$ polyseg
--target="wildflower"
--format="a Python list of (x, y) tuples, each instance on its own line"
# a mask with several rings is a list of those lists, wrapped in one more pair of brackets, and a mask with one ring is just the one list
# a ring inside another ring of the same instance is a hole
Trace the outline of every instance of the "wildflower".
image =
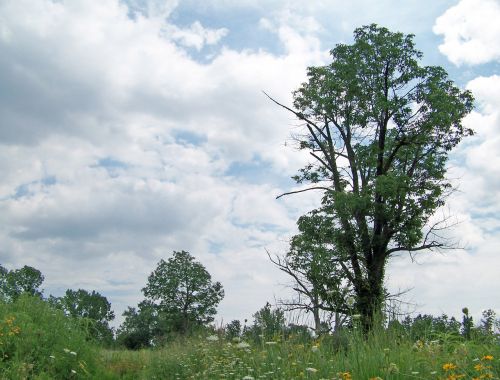
[(52, 359), (55, 359), (55, 356), (53, 355), (48, 356)]
[(486, 355), (482, 357), (481, 360), (488, 361), (490, 361), (494, 359), (495, 358), (491, 355)]
[(340, 378), (342, 380), (352, 380), (352, 376), (351, 376), (350, 372), (341, 372), (337, 374)]
[(72, 369), (71, 372), (71, 373), (76, 374), (77, 372), (76, 371)]
[(77, 354), (76, 352), (72, 351), (71, 351), (68, 353), (74, 356), (78, 355)]
[(437, 374), (437, 371), (431, 371), (430, 374), (433, 375)]
[(315, 368), (309, 367), (307, 369), (306, 367), (306, 371), (310, 373), (315, 373), (319, 371)]
[(319, 347), (317, 345), (313, 345), (311, 348), (311, 351), (317, 353), (315, 352), (319, 352)]
[(442, 366), (443, 370), (448, 371), (456, 369), (458, 367), (455, 364), (451, 363), (446, 363)]
[(249, 348), (250, 346), (249, 344), (243, 341), (239, 343), (235, 346), (238, 348)]
[(242, 380), (254, 380), (254, 377), (250, 376), (251, 375), (247, 375), (243, 377)]
[(66, 353), (69, 353), (71, 351), (69, 349), (65, 348), (62, 350)]
[(475, 365), (474, 368), (477, 371), (482, 371), (484, 368), (483, 364), (479, 363)]
[(216, 335), (211, 335), (207, 337), (206, 340), (209, 341), (218, 341), (219, 339), (220, 338)]

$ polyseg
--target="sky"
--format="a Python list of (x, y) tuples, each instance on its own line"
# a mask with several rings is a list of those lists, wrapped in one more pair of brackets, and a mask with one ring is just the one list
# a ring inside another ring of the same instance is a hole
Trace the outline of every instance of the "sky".
[(473, 91), (477, 107), (463, 122), (477, 133), (464, 141), (450, 155), (449, 176), (458, 188), (445, 207), (457, 223), (449, 233), (465, 248), (438, 253), (420, 253), (413, 261), (405, 255), (391, 259), (386, 274), (389, 291), (409, 290), (403, 297), (415, 312), (458, 316), (465, 305), (477, 319), (482, 310), (492, 308), (500, 315), (500, 253), (500, 43), (500, 2), (496, 0), (386, 0), (374, 1), (224, 0), (106, 0), (0, 0), (0, 264), (11, 270), (29, 264), (44, 273), (44, 295), (62, 296), (66, 289), (96, 290), (109, 299), (120, 323), (122, 311), (143, 299), (141, 291), (160, 259), (168, 259), (174, 251), (189, 250), (225, 288), (225, 297), (218, 309), (218, 323), (248, 319), (267, 302), (290, 296), (289, 280), (269, 262), (266, 252), (286, 254), (288, 240), (296, 231), (296, 219), (319, 205), (319, 194), (311, 192), (275, 199), (278, 194), (298, 188), (291, 178), (310, 158), (293, 148), (292, 136), (300, 124), (294, 117), (268, 100), (262, 91), (290, 106), (293, 92), (306, 78), (306, 67), (328, 64), (330, 50), (338, 43), (351, 43), (354, 28), (375, 22), (392, 30), (415, 34), (416, 45), (424, 54), (423, 63), (443, 66), (459, 87)]

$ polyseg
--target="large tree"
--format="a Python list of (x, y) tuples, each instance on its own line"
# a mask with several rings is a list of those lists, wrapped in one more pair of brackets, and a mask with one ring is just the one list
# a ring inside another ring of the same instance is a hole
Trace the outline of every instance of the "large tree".
[(218, 282), (212, 282), (211, 276), (201, 263), (197, 262), (188, 252), (182, 251), (178, 252), (174, 251), (173, 256), (166, 261), (162, 260), (148, 278), (147, 286), (143, 290), (145, 297), (156, 304), (161, 315), (168, 317), (174, 329), (182, 333), (186, 333), (192, 325), (201, 325), (213, 321), (217, 306), (224, 296), (223, 286)]
[(373, 316), (381, 310), (385, 266), (391, 255), (400, 252), (412, 252), (443, 247), (444, 243), (436, 232), (440, 227), (431, 223), (432, 214), (443, 204), (451, 186), (445, 176), (448, 154), (464, 137), (473, 134), (472, 130), (464, 127), (461, 120), (473, 109), (473, 98), (470, 92), (457, 88), (442, 67), (420, 65), (422, 53), (415, 48), (413, 35), (392, 32), (374, 24), (354, 30), (354, 44), (338, 44), (331, 52), (332, 62), (326, 66), (308, 68), (308, 79), (294, 94), (293, 108), (274, 101), (293, 113), (304, 125), (304, 134), (297, 137), (300, 148), (308, 150), (313, 160), (301, 170), (295, 178), (298, 183), (313, 184), (307, 188), (324, 190), (322, 205), (314, 214), (331, 220), (331, 234), (335, 247), (334, 259), (342, 268), (342, 273), (353, 285), (357, 298), (356, 307), (367, 330), (373, 325)]

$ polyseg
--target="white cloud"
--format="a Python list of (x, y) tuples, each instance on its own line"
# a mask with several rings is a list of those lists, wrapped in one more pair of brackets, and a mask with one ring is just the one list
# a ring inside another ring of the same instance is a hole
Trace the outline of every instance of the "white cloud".
[[(235, 318), (248, 317), (268, 300), (272, 300), (276, 271), (267, 261), (263, 247), (281, 247), (298, 214), (306, 210), (309, 197), (277, 202), (274, 197), (285, 190), (276, 186), (253, 183), (253, 179), (225, 173), (232, 163), (258, 160), (282, 183), (305, 159), (283, 144), (289, 135), (290, 116), (275, 106), (260, 91), (265, 90), (285, 102), (290, 102), (290, 92), (304, 78), (306, 65), (317, 64), (324, 56), (315, 37), (305, 32), (276, 33), (276, 38), (289, 47), (285, 55), (277, 56), (261, 51), (220, 49), (211, 62), (203, 64), (193, 59), (177, 42), (200, 49), (206, 44), (217, 45), (227, 29), (206, 29), (199, 21), (186, 28), (180, 28), (166, 19), (173, 11), (175, 2), (160, 9), (146, 9), (129, 18), (128, 9), (117, 1), (98, 3), (91, 1), (54, 2), (40, 1), (9, 1), (1, 3), (0, 78), (10, 90), (0, 92), (1, 141), (0, 230), (2, 264), (10, 268), (33, 265), (45, 273), (47, 290), (61, 294), (67, 288), (94, 288), (108, 295), (117, 313), (137, 301), (148, 274), (161, 258), (167, 258), (173, 250), (187, 249), (206, 264), (215, 279), (222, 281), (226, 289), (224, 315)], [(237, 290), (246, 287), (252, 292), (243, 306)]]
[(193, 47), (200, 51), (205, 44), (210, 45), (217, 44), (222, 38), (228, 34), (228, 29), (224, 28), (214, 29), (204, 28), (199, 21), (195, 21), (189, 28), (180, 28), (174, 25), (170, 25), (165, 31), (166, 35), (176, 41), (178, 41), (183, 45), (187, 47)]
[(500, 57), (500, 46), (498, 42), (500, 39), (500, 25), (498, 21), (500, 18), (500, 3), (496, 0), (461, 0), (458, 4), (450, 8), (441, 16), (437, 18), (433, 29), (435, 33), (444, 35), (444, 40), (443, 44), (439, 46), (440, 51), (447, 56), (450, 61), (457, 65), (465, 63), (473, 65), (498, 60)]

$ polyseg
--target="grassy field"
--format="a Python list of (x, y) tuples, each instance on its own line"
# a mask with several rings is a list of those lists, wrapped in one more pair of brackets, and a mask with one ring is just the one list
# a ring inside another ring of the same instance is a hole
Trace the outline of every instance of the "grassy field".
[(332, 379), (485, 379), (498, 379), (500, 368), (500, 350), (498, 344), (451, 339), (447, 338), (413, 342), (402, 337), (393, 336), (386, 332), (379, 332), (366, 339), (354, 333), (349, 334), (340, 346), (331, 335), (305, 343), (294, 342), (293, 338), (287, 341), (274, 340), (255, 345), (242, 341), (209, 340), (200, 338), (172, 344), (162, 349), (132, 352), (128, 351), (104, 351), (104, 366), (117, 377), (132, 379)]
[(430, 379), (498, 379), (500, 372), (500, 346), (496, 336), (477, 335), (468, 341), (458, 334), (438, 333), (431, 331), (417, 340), (399, 329), (381, 329), (364, 338), (357, 329), (345, 330), (344, 334), (314, 339), (301, 336), (288, 336), (286, 340), (277, 334), (273, 339), (247, 340), (228, 340), (218, 335), (202, 334), (191, 338), (179, 339), (161, 348), (136, 351), (103, 349), (88, 341), (81, 326), (41, 300), (27, 297), (10, 304), (0, 304), (0, 379), (220, 379), (254, 380), (259, 379)]

